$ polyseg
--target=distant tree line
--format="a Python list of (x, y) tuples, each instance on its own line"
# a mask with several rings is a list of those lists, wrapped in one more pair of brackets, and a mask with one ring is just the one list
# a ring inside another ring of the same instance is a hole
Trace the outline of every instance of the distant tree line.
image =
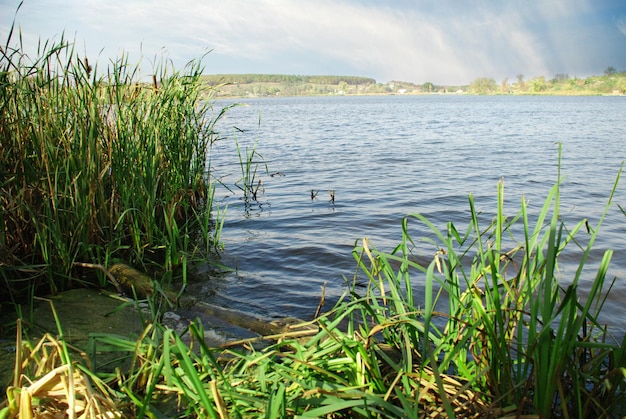
[(602, 75), (583, 78), (571, 77), (566, 73), (558, 73), (551, 79), (542, 76), (526, 79), (523, 74), (518, 74), (515, 80), (504, 79), (500, 82), (488, 77), (478, 77), (468, 85), (450, 86), (438, 86), (430, 82), (421, 84), (399, 81), (392, 81), (385, 83), (377, 83), (373, 78), (354, 76), (262, 74), (218, 74), (202, 76), (205, 84), (218, 90), (218, 96), (233, 97), (328, 95), (395, 94), (435, 94), (466, 93), (483, 95), (498, 94), (544, 94), (563, 95), (626, 94), (626, 72), (617, 71), (614, 67), (608, 67)]
[(572, 77), (565, 73), (558, 73), (551, 79), (540, 76), (525, 80), (523, 74), (516, 75), (517, 81), (512, 83), (506, 78), (498, 85), (493, 78), (478, 77), (467, 88), (468, 92), (474, 94), (552, 94), (557, 95), (580, 94), (626, 94), (626, 72), (619, 72), (613, 67), (609, 67), (604, 71), (604, 75), (592, 76), (584, 78)]
[(280, 74), (216, 74), (203, 76), (205, 82), (211, 85), (216, 85), (226, 83), (242, 84), (263, 83), (306, 83), (332, 85), (339, 85), (342, 81), (348, 85), (357, 85), (376, 84), (375, 79), (365, 77), (353, 76), (332, 76), (334, 75), (324, 76), (286, 75)]

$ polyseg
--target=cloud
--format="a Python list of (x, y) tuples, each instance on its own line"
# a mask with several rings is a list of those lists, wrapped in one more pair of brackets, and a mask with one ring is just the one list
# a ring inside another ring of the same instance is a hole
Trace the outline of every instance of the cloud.
[[(384, 2), (364, 0), (240, 0), (236, 2), (223, 0), (192, 1), (186, 0), (32, 0), (25, 3), (19, 17), (27, 36), (60, 34), (63, 29), (76, 36), (80, 47), (84, 45), (89, 55), (100, 55), (103, 61), (124, 51), (135, 59), (142, 55), (150, 59), (163, 54), (179, 66), (212, 50), (206, 61), (212, 72), (267, 72), (301, 74), (351, 74), (373, 77), (380, 81), (399, 80), (453, 84), (470, 83), (475, 77), (493, 77), (498, 80), (520, 74), (529, 77), (588, 69), (592, 60), (604, 60), (617, 48), (604, 38), (606, 29), (598, 15), (597, 2), (590, 0), (553, 0), (546, 2), (504, 2), (492, 0), (479, 0), (471, 3), (447, 1), (433, 2), (424, 0)], [(615, 32), (615, 22), (621, 33), (626, 34), (626, 19), (622, 17), (609, 23)], [(6, 15), (6, 3), (0, 10)]]
[(626, 17), (624, 16), (622, 16), (618, 19), (617, 20), (616, 25), (619, 31), (625, 36), (626, 36)]

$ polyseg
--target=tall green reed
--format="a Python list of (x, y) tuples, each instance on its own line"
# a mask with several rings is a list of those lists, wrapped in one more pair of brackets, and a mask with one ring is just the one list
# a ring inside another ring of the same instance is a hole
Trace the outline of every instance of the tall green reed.
[(167, 270), (180, 266), (197, 251), (214, 249), (220, 223), (213, 220), (213, 186), (207, 162), (211, 147), (218, 137), (214, 128), (224, 111), (212, 117), (212, 91), (203, 90), (201, 83), (202, 61), (191, 61), (181, 73), (165, 63), (156, 65), (152, 84), (141, 82), (140, 63), (133, 66), (125, 55), (103, 70), (91, 67), (87, 59), (79, 57), (72, 44), (64, 40), (40, 43), (35, 60), (25, 54), (20, 40), (15, 47), (11, 42), (12, 30), (0, 60), (0, 216), (0, 261), (2, 277), (10, 298), (43, 286), (54, 292), (67, 288), (76, 278), (74, 262), (81, 261), (108, 264), (113, 258), (144, 265), (155, 263)]
[[(420, 214), (413, 214), (403, 221), (403, 242), (391, 253), (373, 252), (365, 239), (357, 252), (359, 262), (375, 293), (364, 316), (375, 324), (390, 323), (383, 329), (391, 331), (402, 325), (400, 333), (394, 332), (384, 337), (409, 352), (410, 348), (419, 348), (419, 368), (430, 367), (439, 388), (444, 393), (443, 373), (460, 377), (491, 406), (492, 412), (536, 413), (543, 417), (609, 417), (625, 403), (625, 340), (611, 341), (611, 333), (598, 319), (611, 286), (606, 277), (613, 251), (607, 250), (598, 265), (595, 278), (585, 278), (591, 286), (580, 289), (583, 272), (605, 216), (609, 210), (621, 173), (621, 169), (598, 225), (590, 231), (580, 254), (579, 266), (573, 278), (561, 278), (558, 263), (559, 255), (584, 231), (585, 219), (567, 229), (560, 217), (560, 179), (550, 192), (533, 225), (526, 202), (522, 200), (520, 212), (511, 217), (505, 213), (503, 182), (498, 185), (497, 211), (491, 222), (481, 226), (473, 198), (469, 198), (471, 221), (466, 231), (461, 233), (451, 222), (442, 232)], [(417, 307), (411, 279), (416, 275), (425, 282), (422, 307)], [(430, 263), (419, 263), (416, 254), (424, 254), (424, 247), (430, 248), (434, 258)], [(426, 238), (418, 242), (412, 239), (415, 220)], [(452, 414), (451, 406), (443, 398), (448, 414)]]

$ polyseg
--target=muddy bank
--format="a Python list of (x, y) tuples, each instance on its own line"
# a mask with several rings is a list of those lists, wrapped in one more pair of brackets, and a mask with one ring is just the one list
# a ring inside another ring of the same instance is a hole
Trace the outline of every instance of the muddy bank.
[[(39, 299), (33, 313), (33, 322), (24, 324), (31, 340), (36, 341), (47, 332), (56, 337), (59, 333), (53, 310), (57, 314), (64, 337), (67, 343), (82, 350), (88, 349), (90, 334), (110, 334), (133, 340), (137, 339), (152, 319), (146, 307), (138, 306), (135, 302), (112, 293), (95, 289), (74, 289), (46, 299)], [(205, 340), (210, 347), (221, 347), (234, 345), (243, 340), (258, 342), (262, 341), (261, 337), (284, 334), (307, 335), (316, 329), (311, 326), (293, 326), (301, 322), (295, 319), (267, 319), (201, 302), (196, 302), (183, 308), (164, 313), (161, 322), (166, 327), (173, 329), (179, 334), (183, 334), (191, 321), (201, 320), (205, 331)], [(3, 389), (11, 379), (14, 365), (15, 345), (14, 335), (4, 335), (0, 341), (1, 358), (0, 363), (0, 385)], [(5, 316), (4, 322), (16, 321)]]
[[(44, 299), (38, 299), (33, 311), (32, 322), (24, 318), (23, 326), (29, 340), (34, 343), (47, 333), (57, 337), (59, 333), (52, 309), (57, 313), (63, 334), (67, 343), (83, 350), (87, 347), (90, 333), (97, 333), (114, 334), (129, 338), (137, 338), (143, 329), (143, 324), (137, 311), (127, 302), (102, 293), (95, 289), (75, 289)], [(2, 353), (0, 364), (0, 385), (3, 389), (11, 379), (14, 368), (15, 350), (15, 328), (7, 328), (0, 342), (0, 349)], [(2, 313), (2, 324), (14, 324), (16, 320), (15, 316), (8, 313)]]

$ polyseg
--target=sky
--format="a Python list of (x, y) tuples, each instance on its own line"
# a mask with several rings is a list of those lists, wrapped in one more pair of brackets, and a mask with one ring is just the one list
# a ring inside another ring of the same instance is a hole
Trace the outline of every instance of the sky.
[(66, 40), (73, 41), (78, 55), (85, 55), (101, 69), (125, 53), (133, 63), (142, 62), (142, 72), (150, 74), (155, 62), (166, 60), (181, 70), (190, 60), (202, 60), (206, 74), (238, 73), (361, 76), (375, 78), (378, 82), (401, 81), (447, 85), (469, 84), (478, 77), (515, 81), (520, 74), (527, 80), (541, 75), (549, 79), (560, 73), (579, 78), (602, 74), (609, 67), (626, 72), (626, 0), (378, 0), (25, 0), (16, 16), (19, 0), (0, 0), (0, 45), (5, 45), (13, 21), (21, 33), (25, 51), (34, 54), (39, 40), (58, 40), (63, 33)]

